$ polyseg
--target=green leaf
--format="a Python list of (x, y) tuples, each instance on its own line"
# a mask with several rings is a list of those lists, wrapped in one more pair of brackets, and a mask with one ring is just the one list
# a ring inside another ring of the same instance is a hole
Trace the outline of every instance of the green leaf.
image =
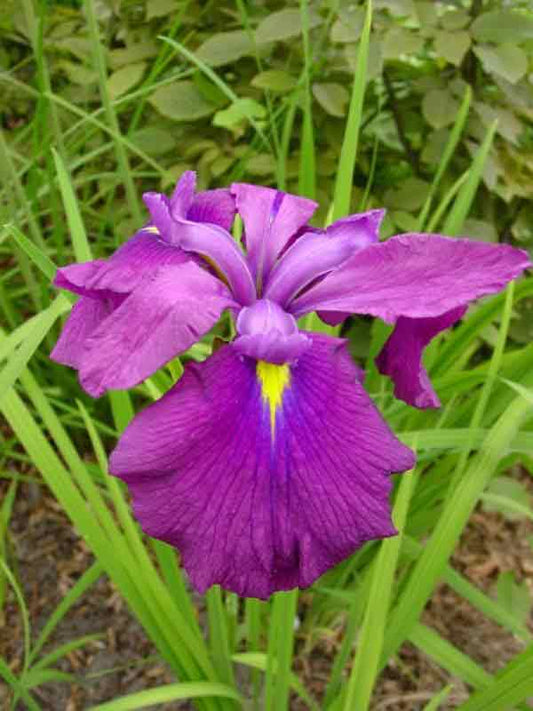
[(176, 4), (175, 0), (146, 0), (146, 19), (149, 21), (154, 18), (162, 17), (176, 13)]
[(466, 10), (460, 9), (455, 10), (451, 9), (443, 15), (440, 21), (441, 26), (446, 30), (452, 31), (462, 29), (470, 22), (470, 15)]
[(113, 100), (126, 93), (132, 88), (138, 84), (142, 78), (145, 71), (146, 65), (143, 61), (135, 64), (128, 64), (112, 73), (107, 80), (107, 86), (110, 97)]
[(147, 126), (132, 134), (130, 141), (143, 151), (152, 156), (159, 156), (169, 152), (176, 147), (176, 141), (173, 135), (167, 130), (153, 126)]
[(223, 66), (223, 65), (234, 62), (244, 56), (253, 54), (254, 50), (254, 46), (249, 34), (241, 30), (235, 31), (223, 32), (212, 35), (196, 50), (196, 55), (207, 64), (213, 67)]
[(418, 209), (422, 206), (429, 192), (430, 186), (427, 182), (413, 176), (402, 182), (400, 188), (387, 191), (384, 197), (385, 202), (388, 207), (411, 211)]
[(500, 476), (493, 481), (484, 494), (482, 498), (483, 502), (483, 506), (486, 511), (493, 511), (500, 512), (508, 518), (513, 520), (522, 517), (526, 517), (533, 518), (533, 513), (529, 505), (530, 499), (528, 492), (524, 486), (519, 482), (506, 476)]
[(465, 221), (461, 231), (463, 235), (475, 240), (496, 243), (498, 242), (498, 233), (493, 223), (472, 218)]
[(433, 128), (438, 129), (445, 127), (454, 122), (459, 108), (459, 103), (448, 89), (435, 89), (425, 93), (422, 103), (422, 111), (425, 119)]
[(123, 48), (112, 50), (107, 54), (112, 68), (116, 69), (122, 66), (143, 61), (157, 56), (159, 50), (158, 46), (155, 42), (151, 41), (140, 42)]
[[(256, 40), (260, 44), (283, 40), (299, 36), (302, 31), (302, 26), (301, 15), (299, 9), (291, 8), (286, 8), (269, 15), (260, 22), (256, 31)], [(310, 14), (309, 21), (309, 29), (312, 29), (321, 24), (321, 20), (318, 16)]]
[(246, 162), (246, 170), (250, 175), (263, 176), (271, 175), (275, 172), (276, 166), (275, 160), (271, 154), (263, 153), (258, 153), (250, 157)]
[(506, 43), (516, 43), (533, 38), (533, 18), (530, 12), (521, 12), (510, 10), (496, 10), (479, 15), (472, 24), (471, 29), (472, 36), (477, 40), (483, 42)]
[(497, 74), (513, 84), (523, 77), (527, 71), (528, 65), (528, 59), (526, 53), (518, 47), (512, 44), (503, 44), (497, 47), (482, 46), (480, 45), (474, 47), (474, 51), (476, 55), (482, 63), (486, 72)]
[(161, 87), (155, 91), (148, 101), (163, 115), (176, 121), (192, 121), (200, 119), (210, 115), (216, 108), (213, 104), (207, 101), (198, 90), (192, 81), (187, 80), (177, 82), (171, 85)]
[(342, 117), (346, 114), (346, 110), (350, 97), (348, 91), (341, 85), (337, 83), (314, 83), (312, 87), (312, 92), (315, 98), (325, 111), (329, 114), (336, 117)]
[(242, 98), (234, 102), (226, 109), (218, 111), (213, 118), (213, 125), (220, 127), (231, 129), (245, 121), (249, 121), (258, 118), (264, 118), (266, 114), (266, 110), (263, 105), (252, 99), (248, 98)]
[(364, 22), (365, 13), (363, 7), (348, 6), (348, 8), (339, 10), (338, 18), (332, 25), (330, 36), (332, 42), (345, 43), (349, 43), (357, 41), (361, 34)]
[(287, 72), (282, 70), (266, 70), (258, 74), (252, 79), (251, 83), (254, 87), (271, 91), (282, 92), (286, 92), (292, 90), (297, 84), (297, 80)]
[(500, 711), (513, 708), (516, 704), (528, 698), (533, 692), (533, 645), (530, 645), (526, 650), (514, 658), (495, 676), (494, 680), (483, 689), (470, 697), (467, 702), (456, 708), (461, 711)]
[(368, 0), (366, 8), (365, 22), (358, 48), (348, 116), (346, 123), (342, 147), (340, 155), (334, 192), (333, 208), (331, 214), (332, 221), (349, 214), (352, 190), (353, 176), (356, 161), (360, 130), (363, 112), (363, 105), (367, 81), (367, 70), (369, 55), (369, 43), (371, 31), (372, 15), (372, 1)]
[(477, 102), (474, 107), (485, 126), (489, 126), (496, 120), (498, 121), (497, 132), (503, 137), (511, 143), (518, 144), (520, 137), (524, 130), (524, 126), (512, 111), (501, 107), (495, 107), (488, 104)]
[(115, 700), (91, 707), (90, 711), (132, 711), (138, 709), (144, 709), (154, 705), (181, 699), (208, 697), (223, 697), (241, 701), (241, 697), (236, 690), (226, 685), (214, 682), (194, 682), (170, 684), (153, 689), (146, 690), (119, 698)]
[(393, 16), (400, 17), (406, 17), (414, 15), (414, 9), (413, 0), (376, 0), (375, 5), (376, 9), (387, 9)]
[(76, 258), (78, 262), (88, 261), (92, 259), (92, 255), (79, 205), (69, 172), (58, 152), (52, 148), (52, 152), (57, 174), (62, 199), (66, 214), (68, 226)]
[(415, 8), (421, 30), (435, 25), (438, 19), (437, 10), (434, 2), (421, 1), (419, 2), (415, 2)]
[(441, 57), (445, 59), (450, 63), (459, 66), (470, 46), (471, 42), (469, 33), (463, 30), (454, 32), (444, 31), (436, 31), (434, 44), (436, 53)]
[(516, 582), (514, 573), (510, 570), (499, 575), (497, 583), (497, 598), (499, 603), (512, 614), (517, 617), (521, 624), (526, 624), (529, 617), (532, 602), (526, 580), (519, 584)]
[(383, 44), (383, 56), (387, 59), (397, 59), (404, 55), (411, 55), (419, 53), (422, 49), (424, 44), (424, 39), (415, 33), (403, 28), (394, 28), (385, 33)]

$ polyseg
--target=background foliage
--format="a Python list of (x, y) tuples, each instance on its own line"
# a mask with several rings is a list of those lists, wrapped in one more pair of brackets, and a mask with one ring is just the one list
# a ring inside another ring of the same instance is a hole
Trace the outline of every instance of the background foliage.
[[(2, 175), (0, 255), (4, 269), (0, 279), (0, 408), (10, 429), (2, 430), (2, 467), (9, 482), (0, 515), (0, 608), (13, 591), (27, 633), (18, 671), (0, 658), (0, 674), (26, 708), (36, 709), (41, 684), (73, 681), (56, 664), (68, 652), (91, 642), (86, 636), (59, 647), (50, 646), (51, 634), (70, 608), (104, 572), (113, 581), (178, 682), (104, 707), (115, 710), (195, 697), (200, 708), (236, 708), (244, 694), (266, 709), (286, 709), (290, 690), (313, 709), (318, 703), (292, 674), (295, 612), (301, 624), (297, 652), (307, 654), (318, 637), (339, 629), (340, 640), (319, 707), (365, 711), (381, 670), (407, 639), (449, 674), (467, 684), (472, 696), (460, 708), (481, 710), (519, 707), (533, 690), (533, 649), (527, 620), (532, 604), (526, 586), (502, 575), (496, 597), (489, 597), (448, 562), (477, 503), (510, 516), (532, 517), (527, 490), (510, 472), (532, 473), (533, 287), (531, 277), (473, 310), (463, 324), (429, 348), (427, 364), (445, 407), (438, 413), (418, 413), (392, 399), (390, 384), (376, 373), (371, 360), (388, 334), (384, 325), (362, 318), (343, 327), (355, 356), (368, 364), (366, 386), (400, 437), (419, 452), (418, 471), (398, 479), (394, 516), (403, 536), (367, 546), (322, 579), (299, 605), (296, 592), (277, 596), (268, 605), (212, 590), (206, 597), (207, 625), (201, 625), (173, 549), (141, 537), (119, 482), (106, 476), (106, 455), (136, 408), (161, 395), (183, 371), (180, 359), (134, 390), (94, 402), (82, 393), (73, 373), (47, 360), (58, 326), (73, 302), (48, 288), (57, 265), (108, 255), (146, 219), (139, 195), (146, 189), (170, 189), (184, 169), (196, 169), (203, 189), (239, 180), (271, 184), (318, 198), (318, 224), (329, 216), (383, 204), (389, 211), (383, 235), (425, 229), (533, 248), (533, 65), (533, 16), (528, 0), (442, 1), (374, 0), (370, 42), (362, 3), (328, 0), (312, 2), (163, 0), (5, 1), (0, 9), (1, 108), (0, 171)], [(23, 478), (11, 462), (23, 461), (42, 477), (95, 555), (95, 562), (69, 592), (40, 635), (34, 635), (9, 544), (9, 519)], [(521, 640), (523, 651), (494, 677), (422, 621), (421, 613), (441, 579), (469, 603)], [(209, 337), (181, 359), (204, 359), (212, 351)], [(439, 708), (452, 689), (446, 685), (426, 708)], [(243, 683), (235, 684), (236, 668), (249, 670)], [(368, 81), (365, 92), (363, 65), (368, 56)]]

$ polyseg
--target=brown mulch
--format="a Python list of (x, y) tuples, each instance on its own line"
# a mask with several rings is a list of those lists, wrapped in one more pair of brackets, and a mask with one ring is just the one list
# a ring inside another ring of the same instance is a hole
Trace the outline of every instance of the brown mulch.
[[(46, 683), (33, 691), (45, 711), (81, 711), (101, 702), (173, 681), (170, 671), (155, 655), (155, 650), (111, 583), (103, 576), (62, 621), (45, 648), (45, 652), (83, 635), (101, 633), (101, 638), (70, 654), (56, 666), (76, 676), (75, 684)], [(54, 498), (41, 485), (20, 484), (10, 525), (10, 563), (23, 587), (34, 639), (64, 595), (93, 561), (92, 554), (78, 536)], [(513, 571), (518, 580), (525, 580), (533, 592), (533, 524), (522, 519), (511, 521), (496, 513), (488, 513), (478, 508), (465, 531), (452, 561), (453, 566), (488, 594), (493, 594), (499, 572)], [(487, 619), (444, 584), (437, 588), (424, 614), (423, 621), (490, 672), (498, 671), (524, 645), (496, 624)], [(467, 698), (469, 690), (460, 680), (454, 679), (410, 644), (405, 644), (396, 659), (388, 665), (375, 691), (371, 709), (375, 711), (418, 711), (446, 684), (453, 683), (453, 692), (441, 709), (454, 709)], [(328, 679), (332, 661), (337, 647), (331, 637), (323, 637), (305, 657), (296, 660), (295, 669), (310, 690), (320, 699)], [(4, 625), (0, 625), (0, 653), (15, 674), (21, 670), (23, 641), (21, 618), (12, 592), (8, 591)], [(8, 690), (0, 684), (0, 708), (8, 708)], [(158, 707), (167, 710), (190, 708), (185, 704), (169, 703)], [(6, 494), (7, 482), (0, 480), (0, 499)], [(296, 711), (305, 708), (295, 699), (291, 707)]]

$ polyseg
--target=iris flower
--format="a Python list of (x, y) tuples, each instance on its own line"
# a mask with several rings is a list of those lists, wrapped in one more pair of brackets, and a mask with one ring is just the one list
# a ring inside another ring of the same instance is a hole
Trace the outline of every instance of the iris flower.
[[(345, 217), (323, 230), (308, 226), (317, 204), (309, 200), (272, 189), (245, 184), (195, 194), (195, 175), (189, 172), (181, 178), (171, 199), (153, 192), (143, 196), (152, 220), (108, 260), (71, 265), (59, 270), (54, 284), (80, 295), (51, 357), (78, 370), (82, 386), (95, 397), (109, 389), (133, 387), (202, 338), (228, 309), (235, 322), (236, 337), (201, 363), (188, 363), (181, 379), (161, 398), (134, 418), (111, 456), (110, 471), (128, 483), (136, 515), (146, 533), (178, 548), (193, 585), (201, 592), (216, 583), (243, 596), (266, 598), (275, 591), (307, 586), (367, 541), (395, 535), (388, 499), (391, 473), (407, 471), (415, 464), (414, 454), (393, 435), (363, 387), (363, 373), (351, 360), (345, 340), (300, 330), (297, 319), (315, 310), (329, 324), (339, 323), (350, 314), (368, 314), (395, 326), (377, 361), (378, 369), (393, 380), (396, 396), (415, 407), (437, 407), (439, 402), (422, 363), (422, 352), (432, 338), (462, 318), (470, 301), (500, 290), (530, 264), (525, 252), (509, 247), (425, 234), (406, 234), (379, 243), (380, 209)], [(245, 226), (241, 245), (229, 233), (236, 211)]]

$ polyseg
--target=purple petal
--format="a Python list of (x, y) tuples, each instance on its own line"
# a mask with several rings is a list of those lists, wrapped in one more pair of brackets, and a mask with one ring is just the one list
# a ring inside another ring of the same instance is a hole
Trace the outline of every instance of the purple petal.
[(57, 286), (82, 295), (86, 295), (96, 298), (109, 298), (113, 294), (126, 294), (134, 290), (145, 277), (161, 266), (182, 264), (191, 258), (178, 248), (165, 242), (153, 233), (141, 230), (119, 248), (109, 259), (69, 265), (58, 270), (54, 283)]
[(322, 311), (318, 311), (318, 315), (322, 321), (331, 326), (336, 326), (340, 324), (352, 314), (350, 312)]
[(227, 231), (231, 230), (236, 212), (235, 201), (229, 189), (216, 189), (198, 193), (195, 197), (187, 213), (187, 219), (197, 222), (215, 224)]
[(84, 355), (79, 366), (81, 385), (94, 397), (100, 396), (107, 389), (120, 389), (132, 387), (150, 376), (160, 367), (193, 344), (216, 323), (224, 309), (235, 305), (226, 287), (217, 279), (192, 262), (188, 262), (177, 266), (169, 265), (157, 268), (84, 342)]
[(266, 598), (275, 591), (309, 586), (316, 578), (369, 540), (395, 534), (389, 510), (390, 472), (410, 469), (415, 456), (393, 436), (361, 385), (343, 341), (313, 334), (313, 344), (294, 366), (268, 366), (279, 397), (273, 433), (271, 405), (265, 398), (265, 366), (237, 355), (232, 347), (224, 347), (202, 364), (189, 364), (182, 379), (170, 392), (135, 418), (125, 432), (111, 458), (111, 471), (126, 481), (133, 496), (135, 513), (146, 532), (179, 548), (184, 565), (196, 588), (202, 592), (217, 583), (240, 595)]
[(189, 253), (194, 253), (203, 257), (229, 285), (237, 301), (242, 305), (247, 305), (253, 302), (257, 296), (254, 283), (244, 255), (229, 233), (219, 226), (195, 223), (187, 220), (175, 220), (172, 227), (171, 236), (172, 243)]
[(400, 315), (416, 318), (438, 316), (479, 297), (499, 291), (531, 264), (527, 253), (506, 245), (494, 245), (462, 239), (454, 239), (436, 235), (410, 234), (394, 237), (385, 242), (372, 245), (360, 251), (340, 268), (329, 274), (292, 303), (290, 310), (297, 317), (311, 311), (338, 311), (371, 314), (393, 323)]
[(395, 383), (394, 396), (403, 400), (410, 405), (420, 408), (433, 408), (440, 407), (440, 402), (432, 386), (427, 373), (422, 363), (422, 356), (423, 350), (436, 335), (451, 326), (463, 316), (468, 307), (459, 307), (437, 317), (416, 319), (401, 317), (397, 320), (395, 328), (376, 360), (380, 373), (390, 376)]
[(241, 183), (231, 185), (231, 191), (236, 199), (237, 210), (242, 218), (244, 225), (248, 259), (254, 278), (259, 277), (265, 281), (277, 257), (294, 234), (308, 222), (318, 205), (313, 201), (269, 188)]
[(178, 183), (172, 197), (168, 198), (163, 194), (155, 192), (148, 192), (143, 194), (143, 199), (150, 213), (152, 222), (158, 230), (162, 237), (166, 238), (170, 231), (173, 219), (181, 220), (185, 219), (199, 223), (215, 224), (229, 231), (233, 223), (235, 212), (235, 200), (228, 189), (218, 189), (205, 191), (194, 195), (196, 179), (194, 172), (186, 171)]
[(235, 341), (234, 346), (240, 354), (271, 363), (280, 364), (288, 362), (294, 362), (311, 344), (310, 339), (304, 334), (299, 332), (295, 319), (277, 304), (266, 299), (262, 299), (255, 302), (252, 306), (243, 308), (240, 312), (236, 324), (237, 331), (239, 335)]
[(193, 171), (185, 171), (180, 178), (170, 199), (170, 204), (172, 217), (177, 218), (186, 218), (189, 210), (193, 203), (195, 194), (196, 182), (196, 173)]
[(114, 308), (107, 299), (94, 299), (83, 296), (73, 307), (59, 338), (50, 356), (54, 361), (78, 369), (84, 352), (84, 342), (100, 325), (109, 315)]
[(336, 222), (322, 233), (309, 233), (302, 236), (290, 247), (273, 269), (266, 285), (265, 296), (283, 306), (287, 305), (295, 295), (310, 283), (343, 263), (363, 248), (377, 241), (379, 234), (379, 227), (385, 211), (375, 210), (370, 212), (352, 216)]

